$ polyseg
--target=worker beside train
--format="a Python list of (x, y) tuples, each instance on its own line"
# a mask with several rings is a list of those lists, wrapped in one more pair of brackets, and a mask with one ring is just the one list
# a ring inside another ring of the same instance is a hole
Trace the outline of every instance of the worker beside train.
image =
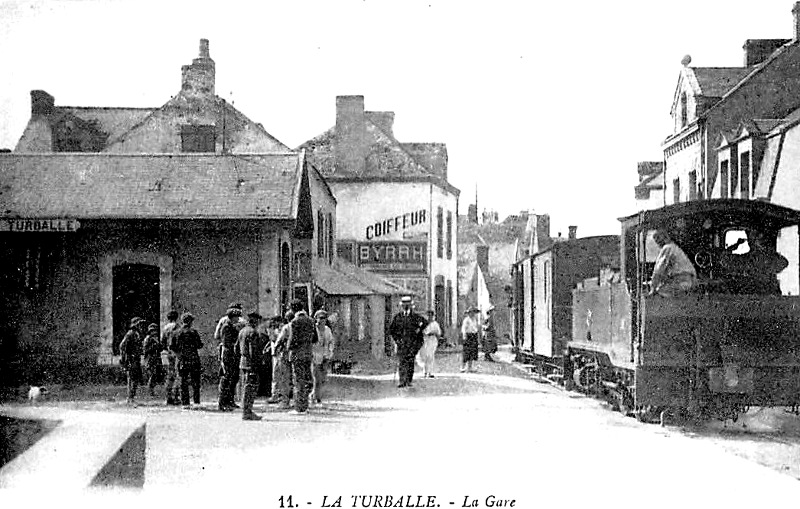
[(683, 250), (673, 241), (665, 230), (659, 228), (653, 235), (653, 239), (660, 248), (653, 272), (648, 297), (657, 294), (667, 297), (679, 297), (686, 294), (696, 285), (697, 277), (695, 267)]

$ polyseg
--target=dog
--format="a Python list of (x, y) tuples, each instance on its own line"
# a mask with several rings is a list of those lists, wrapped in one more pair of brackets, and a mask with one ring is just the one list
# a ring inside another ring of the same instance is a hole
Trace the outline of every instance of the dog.
[(31, 386), (28, 392), (28, 401), (31, 405), (43, 399), (48, 392), (46, 387)]

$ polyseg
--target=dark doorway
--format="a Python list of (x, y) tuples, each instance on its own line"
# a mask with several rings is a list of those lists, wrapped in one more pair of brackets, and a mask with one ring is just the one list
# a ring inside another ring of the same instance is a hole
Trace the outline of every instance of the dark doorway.
[(155, 266), (142, 264), (126, 264), (113, 267), (113, 307), (112, 311), (113, 319), (113, 355), (119, 355), (119, 345), (129, 327), (131, 318), (138, 316), (150, 323), (160, 324), (160, 309), (159, 268)]

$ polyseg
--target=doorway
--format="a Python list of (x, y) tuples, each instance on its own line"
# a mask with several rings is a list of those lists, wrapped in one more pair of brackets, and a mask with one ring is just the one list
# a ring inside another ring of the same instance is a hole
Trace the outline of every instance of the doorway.
[(160, 306), (159, 267), (153, 265), (135, 264), (123, 264), (114, 266), (112, 274), (113, 302), (112, 314), (113, 318), (113, 355), (119, 355), (119, 346), (130, 325), (131, 318), (138, 316), (150, 323), (160, 324)]

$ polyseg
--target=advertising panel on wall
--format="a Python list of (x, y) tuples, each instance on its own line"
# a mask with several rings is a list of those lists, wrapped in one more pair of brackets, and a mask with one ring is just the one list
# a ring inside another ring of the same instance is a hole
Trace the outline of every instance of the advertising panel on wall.
[(339, 256), (346, 259), (359, 266), (375, 272), (419, 274), (425, 274), (427, 270), (427, 243), (418, 241), (383, 241), (379, 242), (339, 242), (338, 251)]

